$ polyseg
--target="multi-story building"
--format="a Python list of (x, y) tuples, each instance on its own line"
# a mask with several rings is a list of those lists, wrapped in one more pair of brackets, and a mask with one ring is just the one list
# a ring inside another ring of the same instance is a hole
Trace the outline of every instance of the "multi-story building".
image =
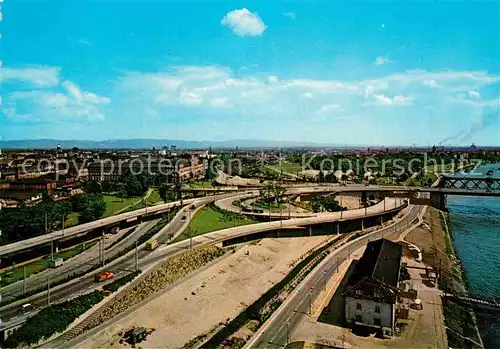
[(26, 179), (10, 182), (8, 187), (9, 191), (46, 191), (50, 193), (57, 185), (57, 181), (43, 178), (38, 178), (36, 179)]
[(375, 241), (369, 242), (363, 255), (356, 263), (354, 271), (350, 278), (343, 294), (345, 301), (345, 322), (353, 327), (357, 326), (366, 327), (380, 331), (385, 337), (394, 335), (396, 316), (396, 306), (401, 263), (403, 248), (400, 244), (384, 239), (380, 239)]

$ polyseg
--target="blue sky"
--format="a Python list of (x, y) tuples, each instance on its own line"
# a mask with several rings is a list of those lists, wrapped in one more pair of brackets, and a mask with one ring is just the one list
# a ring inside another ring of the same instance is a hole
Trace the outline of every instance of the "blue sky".
[(500, 2), (433, 1), (348, 3), (344, 1), (216, 1), (161, 1), (145, 2), (119, 1), (24, 1), (6, 0), (1, 3), (1, 75), (2, 114), (0, 118), (0, 135), (3, 140), (43, 138), (76, 139), (160, 138), (198, 140), (256, 139), (351, 144), (397, 145), (408, 144), (464, 144), (499, 145), (500, 133)]

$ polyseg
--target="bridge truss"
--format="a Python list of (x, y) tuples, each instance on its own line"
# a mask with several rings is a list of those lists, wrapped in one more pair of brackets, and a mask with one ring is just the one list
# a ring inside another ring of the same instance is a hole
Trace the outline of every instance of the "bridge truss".
[(486, 177), (480, 177), (476, 178), (472, 177), (443, 177), (440, 183), (440, 187), (444, 188), (453, 189), (462, 189), (491, 192), (500, 191), (500, 178)]

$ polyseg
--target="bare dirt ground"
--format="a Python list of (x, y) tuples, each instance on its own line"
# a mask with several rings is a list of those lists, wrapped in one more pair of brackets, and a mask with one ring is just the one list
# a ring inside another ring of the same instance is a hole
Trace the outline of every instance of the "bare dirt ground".
[(335, 196), (335, 200), (341, 204), (341, 206), (345, 207), (350, 210), (353, 209), (357, 209), (361, 207), (360, 204), (360, 194), (356, 194), (350, 193), (352, 194), (338, 194)]
[(154, 332), (138, 345), (143, 348), (179, 348), (195, 337), (213, 329), (222, 323), (234, 317), (283, 277), (291, 269), (290, 264), (298, 259), (303, 254), (323, 241), (327, 237), (301, 237), (299, 238), (265, 239), (255, 244), (246, 245), (228, 257), (202, 271), (131, 314), (80, 344), (81, 348), (123, 348), (129, 345), (119, 343), (121, 333), (132, 327), (140, 327), (155, 328)]
[[(418, 292), (417, 297), (422, 300), (423, 310), (410, 310), (410, 319), (400, 321), (401, 332), (391, 339), (380, 339), (373, 336), (365, 337), (357, 335), (343, 325), (343, 288), (352, 269), (346, 261), (339, 268), (339, 273), (328, 282), (329, 294), (324, 297), (320, 297), (314, 306), (317, 310), (312, 318), (308, 317), (297, 327), (291, 337), (292, 341), (306, 341), (343, 348), (448, 348), (441, 303), (440, 290), (425, 283), (423, 279), (425, 264), (404, 256), (404, 259), (409, 265), (417, 268), (409, 268), (412, 283), (416, 285)], [(442, 235), (439, 212), (427, 209), (424, 219), (425, 224), (415, 229), (406, 236), (405, 240), (409, 240), (420, 248), (426, 249), (437, 255), (444, 246), (443, 238), (438, 239), (438, 234)], [(353, 253), (353, 259), (359, 258), (364, 251), (364, 247)], [(431, 250), (432, 242), (432, 237), (434, 233), (438, 251)], [(399, 235), (389, 237), (398, 240)], [(425, 242), (422, 246), (416, 242)]]

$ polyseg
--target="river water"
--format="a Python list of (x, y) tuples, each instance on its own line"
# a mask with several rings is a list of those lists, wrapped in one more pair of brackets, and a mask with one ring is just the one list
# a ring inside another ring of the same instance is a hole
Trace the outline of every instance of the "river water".
[[(447, 205), (449, 209), (454, 248), (461, 261), (468, 283), (469, 293), (500, 299), (500, 197), (490, 197), (456, 196), (450, 195), (447, 199)], [(485, 313), (477, 312), (479, 327), (486, 348), (500, 348), (500, 318), (499, 313)], [(500, 164), (493, 164), (479, 167), (472, 176), (486, 176), (486, 172), (490, 169), (494, 171), (493, 177), (500, 177)]]

